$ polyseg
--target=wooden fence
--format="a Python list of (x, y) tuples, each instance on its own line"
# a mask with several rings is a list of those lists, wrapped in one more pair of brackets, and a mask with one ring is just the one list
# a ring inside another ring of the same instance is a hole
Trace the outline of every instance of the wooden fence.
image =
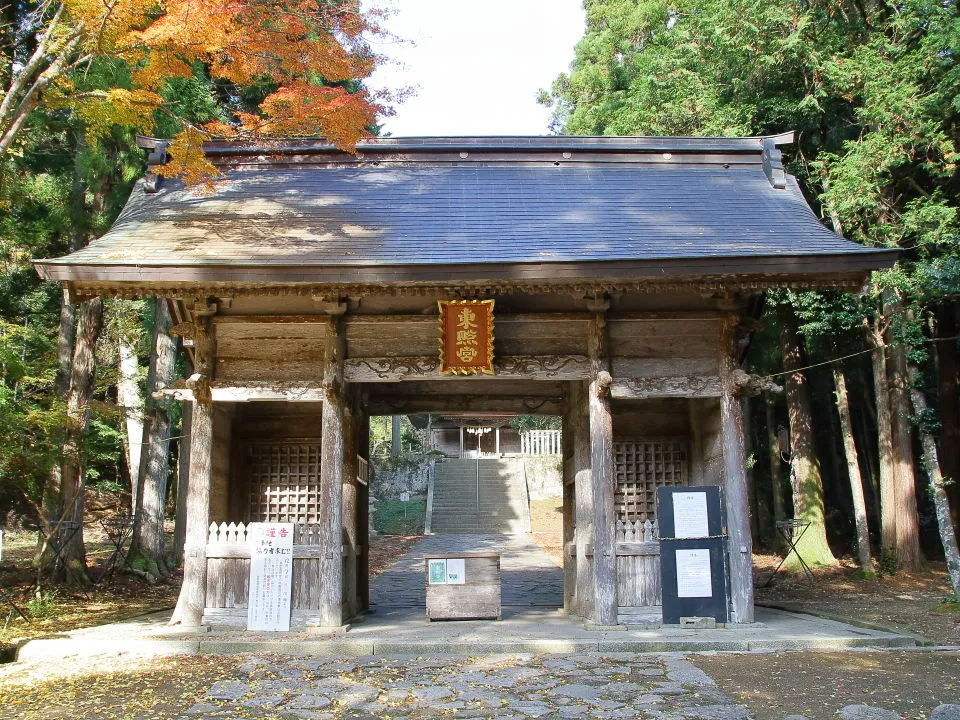
[(562, 455), (562, 434), (560, 430), (529, 430), (521, 432), (520, 438), (521, 444), (521, 455)]
[[(250, 549), (247, 543), (247, 529), (244, 523), (211, 523), (206, 550), (207, 567), (206, 608), (247, 608), (250, 558)], [(292, 605), (293, 609), (318, 609), (320, 574), (320, 526), (316, 524), (295, 524), (293, 556)]]
[(618, 587), (618, 605), (622, 608), (658, 606), (662, 601), (662, 591), (660, 573), (660, 550), (658, 536), (658, 528), (656, 522), (636, 520), (638, 521), (617, 521), (616, 530), (617, 579)]

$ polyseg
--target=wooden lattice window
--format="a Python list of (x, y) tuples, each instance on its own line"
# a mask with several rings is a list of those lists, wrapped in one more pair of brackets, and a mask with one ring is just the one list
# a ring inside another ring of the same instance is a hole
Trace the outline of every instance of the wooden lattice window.
[(310, 523), (319, 521), (320, 490), (319, 485), (321, 445), (319, 441), (285, 441), (251, 444), (248, 453), (250, 480), (250, 520), (256, 522), (283, 522)]
[(655, 520), (656, 487), (685, 485), (687, 472), (686, 461), (686, 443), (680, 440), (659, 440), (619, 442), (614, 443), (616, 488), (615, 497), (617, 519), (626, 522)]

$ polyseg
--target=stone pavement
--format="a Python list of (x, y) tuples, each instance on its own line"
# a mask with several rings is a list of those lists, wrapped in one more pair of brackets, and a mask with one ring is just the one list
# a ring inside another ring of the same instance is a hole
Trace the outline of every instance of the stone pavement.
[(563, 572), (545, 552), (526, 535), (435, 534), (426, 536), (390, 568), (373, 579), (370, 586), (371, 606), (380, 611), (397, 608), (425, 608), (424, 557), (428, 555), (479, 553), (499, 553), (501, 557), (502, 589), (502, 605), (557, 608), (563, 605)]
[(213, 684), (202, 701), (187, 709), (183, 720), (233, 717), (330, 720), (355, 719), (414, 720), (439, 717), (459, 719), (524, 720), (528, 718), (559, 720), (570, 718), (654, 718), (660, 720), (746, 720), (750, 712), (719, 690), (708, 676), (677, 654), (651, 655), (582, 653), (563, 655), (506, 654), (481, 657), (449, 656), (432, 658), (412, 657), (305, 658), (256, 655), (246, 659), (240, 670), (240, 679), (221, 680)]

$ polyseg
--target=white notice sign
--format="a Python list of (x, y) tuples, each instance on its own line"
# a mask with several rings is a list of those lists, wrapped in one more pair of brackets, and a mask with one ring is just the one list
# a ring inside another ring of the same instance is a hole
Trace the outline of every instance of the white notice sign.
[(465, 584), (465, 559), (446, 559), (446, 584)]
[(712, 597), (712, 580), (710, 560), (710, 553), (708, 549), (676, 549), (677, 593), (677, 598), (704, 597)]
[(709, 536), (708, 523), (707, 496), (706, 492), (679, 492), (673, 494), (674, 538), (700, 538)]
[(274, 631), (289, 631), (290, 625), (292, 574), (292, 555), (294, 527), (292, 523), (251, 523), (248, 530), (248, 543), (250, 547), (250, 567), (247, 630)]

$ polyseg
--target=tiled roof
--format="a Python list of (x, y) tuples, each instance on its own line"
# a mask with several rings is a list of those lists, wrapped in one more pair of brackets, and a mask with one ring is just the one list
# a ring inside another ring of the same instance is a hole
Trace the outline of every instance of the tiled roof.
[(139, 181), (117, 222), (101, 239), (63, 259), (37, 262), (42, 275), (55, 279), (178, 280), (188, 268), (189, 277), (225, 281), (254, 279), (260, 270), (292, 281), (393, 280), (438, 276), (446, 268), (458, 276), (504, 275), (506, 267), (550, 276), (552, 268), (580, 267), (582, 277), (622, 271), (631, 275), (735, 274), (739, 272), (831, 272), (867, 269), (892, 264), (892, 252), (869, 249), (842, 239), (818, 222), (792, 177), (784, 175), (760, 139), (570, 138), (386, 140), (365, 144), (359, 156), (349, 156), (310, 142), (266, 149), (218, 142), (208, 149), (224, 173), (213, 192), (166, 181), (153, 193)]

